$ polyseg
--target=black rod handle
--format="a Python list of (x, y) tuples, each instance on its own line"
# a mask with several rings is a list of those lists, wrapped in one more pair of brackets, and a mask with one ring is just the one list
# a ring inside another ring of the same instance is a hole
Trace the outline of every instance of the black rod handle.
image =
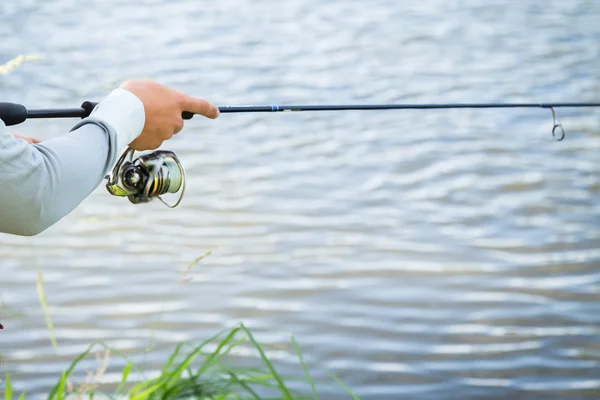
[[(97, 102), (91, 102), (87, 101), (82, 104), (82, 108), (86, 110), (86, 114), (81, 117), (83, 118), (89, 116), (89, 115), (98, 104)], [(187, 120), (192, 119), (195, 114), (191, 112), (185, 111), (182, 114), (182, 119)]]
[(14, 103), (0, 102), (0, 118), (6, 126), (10, 126), (19, 124), (23, 122), (27, 119), (27, 109), (22, 105)]

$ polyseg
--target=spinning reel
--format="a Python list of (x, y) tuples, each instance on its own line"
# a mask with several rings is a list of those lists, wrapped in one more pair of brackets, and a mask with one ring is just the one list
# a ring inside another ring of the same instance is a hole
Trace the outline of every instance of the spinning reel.
[[(108, 180), (106, 187), (110, 194), (116, 196), (127, 197), (134, 204), (147, 203), (155, 197), (170, 208), (175, 208), (181, 201), (185, 192), (186, 182), (185, 170), (174, 152), (168, 151), (155, 151), (133, 159), (134, 149), (128, 148), (117, 162), (111, 173), (104, 178)], [(163, 200), (162, 194), (180, 192), (179, 198), (176, 203), (172, 205)]]

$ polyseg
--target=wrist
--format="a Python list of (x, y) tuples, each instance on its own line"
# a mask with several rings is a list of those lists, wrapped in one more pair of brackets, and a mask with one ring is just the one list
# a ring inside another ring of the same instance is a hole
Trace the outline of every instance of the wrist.
[(90, 115), (104, 122), (109, 125), (116, 131), (118, 139), (118, 151), (125, 147), (140, 135), (144, 127), (145, 121), (145, 115), (144, 106), (141, 100), (130, 91), (119, 88), (114, 90), (102, 101), (96, 106)]

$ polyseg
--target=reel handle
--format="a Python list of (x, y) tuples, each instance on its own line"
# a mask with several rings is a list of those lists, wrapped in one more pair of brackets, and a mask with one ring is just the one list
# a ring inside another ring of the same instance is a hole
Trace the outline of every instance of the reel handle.
[(22, 105), (14, 103), (0, 102), (0, 118), (5, 124), (7, 126), (17, 125), (23, 122), (27, 119), (27, 109)]

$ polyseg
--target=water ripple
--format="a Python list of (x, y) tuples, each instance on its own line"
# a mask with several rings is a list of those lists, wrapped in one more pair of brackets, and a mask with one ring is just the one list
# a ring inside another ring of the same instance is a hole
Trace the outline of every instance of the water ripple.
[[(0, 354), (3, 368), (14, 373), (15, 390), (38, 396), (49, 389), (70, 361), (96, 339), (140, 358), (151, 339), (156, 349), (147, 356), (147, 367), (156, 371), (179, 340), (200, 340), (243, 320), (285, 372), (297, 365), (284, 332), (294, 332), (308, 360), (333, 371), (364, 398), (391, 399), (403, 396), (437, 399), (528, 397), (577, 398), (598, 396), (600, 297), (600, 203), (599, 122), (594, 110), (563, 110), (559, 114), (569, 136), (559, 145), (550, 139), (551, 115), (545, 110), (465, 110), (225, 115), (213, 123), (197, 118), (187, 123), (185, 131), (163, 147), (178, 152), (190, 176), (183, 204), (173, 211), (156, 204), (135, 206), (98, 188), (75, 212), (37, 238), (0, 237), (2, 336)], [(68, 0), (44, 3), (11, 0), (0, 3), (0, 59), (23, 53), (43, 54), (46, 60), (28, 64), (0, 80), (3, 98), (37, 107), (68, 106), (100, 97), (126, 77), (149, 77), (222, 104), (275, 103), (511, 101), (595, 100), (600, 89), (600, 5), (592, 1), (464, 2), (400, 2), (384, 0), (345, 2), (227, 0), (210, 3), (186, 0), (173, 5), (162, 0), (95, 2), (83, 8)], [(38, 267), (41, 271), (60, 348), (52, 350), (35, 289)], [(22, 133), (46, 139), (70, 129), (73, 120), (49, 123), (33, 122), (19, 127)], [(180, 284), (182, 270), (210, 248), (214, 253), (187, 272), (188, 284)], [(115, 358), (104, 379), (115, 383), (124, 364)], [(322, 386), (325, 398), (344, 398), (336, 386)], [(254, 356), (248, 348), (239, 357)]]

